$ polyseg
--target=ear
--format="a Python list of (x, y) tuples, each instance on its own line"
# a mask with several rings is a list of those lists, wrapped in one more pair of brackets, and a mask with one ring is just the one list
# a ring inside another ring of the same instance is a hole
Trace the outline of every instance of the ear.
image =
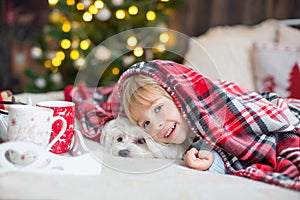
[(124, 127), (126, 124), (126, 118), (121, 116), (119, 116), (114, 120), (116, 120), (115, 124), (117, 125), (115, 126)]
[(105, 142), (104, 143), (106, 136), (107, 132), (106, 131), (105, 126), (104, 126), (101, 131), (100, 140), (100, 144), (104, 144)]
[(112, 131), (111, 131), (115, 125), (116, 120), (114, 119), (111, 120), (106, 123), (105, 124), (102, 129), (100, 138), (100, 142), (101, 144), (105, 144), (106, 143), (105, 140), (107, 139), (107, 135), (110, 134), (112, 134)]

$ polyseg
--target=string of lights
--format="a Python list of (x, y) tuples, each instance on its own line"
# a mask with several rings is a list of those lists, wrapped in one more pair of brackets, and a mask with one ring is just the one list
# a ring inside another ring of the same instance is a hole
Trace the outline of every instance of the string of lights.
[[(74, 80), (74, 75), (78, 70), (83, 69), (86, 57), (94, 48), (110, 36), (117, 34), (123, 31), (141, 27), (167, 27), (166, 23), (169, 15), (178, 2), (182, 2), (184, 0), (154, 0), (150, 1), (144, 0), (84, 0), (48, 0), (51, 10), (49, 17), (49, 22), (44, 29), (44, 33), (42, 38), (42, 42), (36, 44), (32, 49), (32, 55), (36, 60), (40, 61), (45, 68), (51, 72), (47, 74), (60, 73), (64, 78), (70, 76), (68, 80), (64, 80), (65, 84), (71, 84)], [(153, 47), (151, 51), (143, 49), (143, 37), (136, 35), (130, 35), (118, 44), (125, 46), (131, 53), (123, 57), (122, 62), (115, 62), (109, 70), (107, 78), (115, 77), (115, 79), (133, 62), (146, 56), (145, 52), (153, 54), (149, 57), (153, 57), (164, 54), (171, 37), (167, 31), (152, 36)], [(110, 47), (108, 46), (102, 48), (98, 48), (100, 52), (97, 54), (102, 61), (109, 60), (113, 54)]]

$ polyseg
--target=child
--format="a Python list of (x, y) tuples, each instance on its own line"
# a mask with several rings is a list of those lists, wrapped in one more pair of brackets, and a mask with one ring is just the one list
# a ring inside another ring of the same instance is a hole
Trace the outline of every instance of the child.
[(300, 123), (299, 118), (300, 112), (298, 100), (288, 99), (282, 99), (275, 94), (259, 94), (241, 87), (234, 83), (210, 79), (197, 72), (177, 63), (169, 61), (156, 60), (154, 61), (137, 63), (128, 69), (120, 78), (116, 87), (116, 91), (111, 99), (116, 99), (120, 104), (117, 111), (126, 114), (133, 122), (142, 127), (158, 142), (181, 144), (197, 136), (204, 142), (211, 146), (221, 157), (229, 174), (242, 176), (293, 189), (300, 190)]
[[(145, 129), (156, 141), (166, 143), (172, 143), (186, 145), (190, 145), (195, 135), (190, 129), (183, 117), (181, 112), (174, 103), (171, 96), (151, 77), (143, 75), (134, 75), (125, 80), (121, 90), (124, 95), (123, 96), (124, 110), (126, 114), (132, 122), (137, 124)], [(216, 152), (211, 152), (212, 148), (210, 148), (206, 145), (204, 149), (200, 142), (196, 142), (194, 147), (189, 150), (184, 157), (184, 160), (187, 166), (200, 170), (207, 170), (217, 172), (216, 170), (209, 170), (213, 163), (222, 163), (222, 167), (212, 167), (215, 168), (225, 168), (220, 157), (216, 155)], [(214, 157), (218, 157), (218, 162), (214, 162)], [(163, 134), (158, 134), (157, 129), (161, 130)], [(225, 170), (220, 170), (219, 173), (224, 173)], [(163, 128), (156, 127), (154, 126), (163, 126)], [(146, 110), (150, 110), (148, 114)]]

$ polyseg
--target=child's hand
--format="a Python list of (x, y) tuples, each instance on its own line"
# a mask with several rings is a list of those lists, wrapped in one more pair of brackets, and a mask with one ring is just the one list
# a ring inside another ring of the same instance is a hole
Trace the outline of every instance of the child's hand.
[(184, 159), (185, 165), (191, 168), (197, 169), (200, 170), (205, 170), (209, 169), (212, 164), (214, 160), (214, 156), (212, 152), (205, 150), (199, 150), (199, 151), (195, 148), (193, 148), (189, 150), (184, 157)]

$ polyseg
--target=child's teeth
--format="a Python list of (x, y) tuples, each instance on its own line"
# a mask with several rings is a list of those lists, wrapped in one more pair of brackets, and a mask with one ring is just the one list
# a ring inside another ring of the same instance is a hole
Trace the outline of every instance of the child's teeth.
[(168, 137), (171, 133), (175, 127), (175, 124), (173, 124), (171, 128), (170, 128), (165, 136), (166, 137)]

